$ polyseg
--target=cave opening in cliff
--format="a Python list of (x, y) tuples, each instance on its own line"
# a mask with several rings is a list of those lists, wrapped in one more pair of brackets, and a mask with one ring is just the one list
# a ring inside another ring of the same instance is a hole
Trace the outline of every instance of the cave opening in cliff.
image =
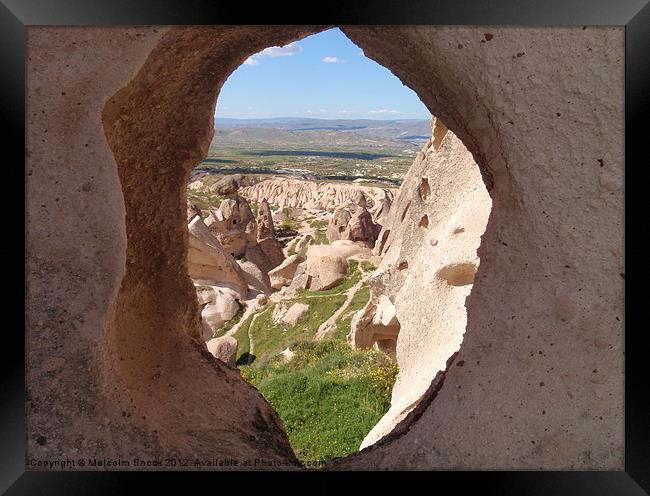
[[(296, 453), (303, 459), (320, 459), (346, 455), (382, 437), (397, 418), (405, 416), (404, 397), (415, 404), (413, 392), (391, 399), (398, 374), (397, 355), (400, 326), (397, 310), (414, 273), (421, 257), (409, 245), (440, 229), (450, 211), (434, 212), (441, 195), (439, 178), (422, 177), (449, 159), (439, 151), (448, 131), (441, 121), (434, 119), (416, 95), (385, 68), (370, 59), (337, 28), (252, 54), (231, 74), (219, 92), (214, 121), (214, 133), (205, 159), (193, 170), (188, 186), (188, 271), (197, 291), (203, 334), (209, 352), (241, 372), (279, 412)], [(464, 286), (472, 269), (441, 269), (431, 282), (444, 280), (453, 286)], [(467, 161), (469, 154), (460, 143), (452, 142), (444, 153)], [(455, 246), (452, 258), (465, 257), (472, 260), (458, 266), (476, 268), (474, 246), (460, 254)], [(455, 242), (434, 247), (426, 238), (422, 245), (437, 257)], [(380, 422), (392, 406), (401, 409), (391, 422)], [(400, 281), (385, 288), (376, 282), (397, 275)], [(478, 225), (459, 244), (476, 241)], [(446, 361), (451, 349), (436, 350)], [(455, 220), (460, 221), (462, 205), (456, 205)], [(304, 386), (299, 395), (295, 386), (299, 381)], [(481, 181), (475, 164), (474, 179)], [(433, 234), (442, 241), (446, 234)], [(376, 98), (362, 97), (369, 92)]]
[[(212, 101), (216, 114), (188, 119), (192, 134), (169, 139), (170, 157), (161, 161), (160, 174), (171, 161), (183, 164), (177, 178), (182, 184), (186, 247), (173, 244), (165, 256), (143, 258), (135, 253), (148, 247), (149, 237), (134, 220), (156, 211), (142, 202), (137, 190), (158, 180), (136, 182), (129, 176), (131, 160), (123, 112), (116, 110), (121, 99), (168, 98), (142, 93), (138, 86), (125, 90), (106, 105), (103, 122), (119, 166), (127, 214), (127, 273), (118, 297), (115, 330), (111, 347), (121, 356), (131, 354), (150, 338), (126, 332), (144, 313), (147, 298), (132, 308), (133, 295), (125, 288), (139, 287), (144, 273), (168, 299), (180, 302), (184, 311), (167, 320), (174, 306), (160, 309), (156, 326), (147, 325), (151, 339), (170, 339), (159, 330), (183, 328), (211, 354), (255, 387), (278, 414), (296, 456), (305, 462), (346, 456), (385, 438), (413, 412), (437, 374), (460, 346), (466, 323), (465, 303), (479, 262), (476, 253), (490, 210), (490, 198), (473, 156), (440, 119), (433, 117), (414, 92), (337, 30), (307, 37), (286, 35), (286, 44), (259, 46), (254, 54), (242, 49), (226, 71), (207, 51), (192, 55), (205, 62), (194, 67), (188, 55), (190, 78), (203, 82), (206, 72), (225, 84), (215, 90), (202, 82), (187, 99), (188, 110)], [(273, 64), (293, 62), (302, 56), (311, 58), (312, 70), (302, 72), (333, 87), (339, 103), (361, 102), (358, 94), (343, 102), (346, 92), (324, 76), (332, 71), (348, 85), (355, 71), (370, 70), (376, 94), (402, 90), (401, 107), (370, 101), (365, 108), (334, 107), (331, 112), (317, 99), (313, 108), (301, 107), (306, 114), (285, 116), (274, 113), (255, 119), (246, 114), (219, 114), (238, 102), (233, 85), (243, 82), (240, 99), (261, 93), (259, 104), (275, 100), (261, 90), (277, 91), (272, 76), (252, 72), (269, 65), (288, 87), (285, 103), (311, 80)], [(169, 210), (177, 211), (176, 182), (167, 182)], [(172, 257), (183, 262), (163, 278), (154, 267), (170, 266)], [(318, 45), (317, 36), (338, 36), (337, 45)], [(128, 376), (137, 374), (128, 361), (118, 366)], [(174, 148), (174, 139), (190, 141), (184, 148)], [(410, 105), (421, 114), (408, 119)], [(162, 229), (162, 225), (146, 224), (148, 230)], [(173, 278), (184, 281), (176, 287)]]

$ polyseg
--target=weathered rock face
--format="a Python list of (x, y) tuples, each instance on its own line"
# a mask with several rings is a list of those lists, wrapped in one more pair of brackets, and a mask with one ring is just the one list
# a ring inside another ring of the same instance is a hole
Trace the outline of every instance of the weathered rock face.
[(208, 341), (207, 344), (208, 351), (216, 358), (222, 361), (231, 367), (234, 367), (238, 348), (238, 342), (233, 336), (222, 336), (224, 337), (214, 338)]
[(326, 255), (335, 256), (340, 256), (347, 259), (351, 258), (360, 259), (368, 259), (372, 257), (372, 250), (359, 244), (349, 240), (337, 240), (328, 245), (313, 245), (309, 246), (306, 256), (309, 258)]
[(351, 218), (349, 211), (345, 208), (338, 208), (329, 220), (326, 234), (330, 242), (342, 239), (347, 229), (348, 224)]
[[(250, 206), (246, 200), (240, 196), (235, 192), (229, 194), (221, 203), (218, 210), (212, 211), (209, 227), (212, 232), (216, 235), (226, 251), (234, 257), (243, 255), (246, 251), (247, 246), (256, 244), (257, 236), (257, 224), (252, 212)], [(219, 190), (228, 190), (226, 186), (233, 186), (230, 183)]]
[[(371, 215), (365, 207), (359, 204), (350, 219), (345, 232), (343, 234), (342, 238), (361, 243), (370, 248), (373, 248), (381, 227), (380, 225), (374, 223)], [(365, 206), (365, 201), (363, 203)]]
[(272, 269), (278, 266), (284, 261), (285, 257), (282, 248), (282, 246), (276, 238), (272, 214), (271, 210), (267, 201), (263, 199), (258, 206), (257, 223), (258, 227), (257, 238), (257, 243), (264, 254), (267, 261), (267, 272)]
[[(338, 240), (348, 240), (361, 243), (367, 247), (373, 248), (378, 234), (381, 229), (381, 225), (375, 223), (373, 217), (367, 209), (367, 200), (366, 195), (360, 191), (355, 193), (353, 200), (355, 204), (344, 206), (336, 210), (328, 222), (327, 235), (330, 242)], [(390, 203), (386, 203), (382, 199), (382, 203), (374, 206), (375, 211), (380, 217), (385, 218), (390, 207)]]
[[(237, 26), (200, 28), (28, 28), (27, 33), (27, 337), (27, 457), (54, 458), (76, 446), (75, 456), (115, 458), (182, 456), (206, 458), (295, 458), (275, 413), (253, 388), (203, 348), (198, 304), (186, 269), (187, 235), (184, 194), (189, 172), (205, 157), (212, 133), (214, 103), (225, 78), (250, 55), (270, 46), (282, 45), (323, 28)], [(623, 125), (624, 30), (620, 27), (559, 28), (386, 26), (341, 28), (370, 57), (389, 68), (459, 137), (475, 158), (494, 204), (478, 253), (481, 263), (465, 306), (468, 322), (460, 351), (427, 392), (416, 414), (407, 418), (401, 429), (362, 453), (328, 464), (329, 469), (373, 468), (623, 469)], [(444, 288), (470, 280), (466, 265), (443, 270), (428, 288)], [(454, 176), (437, 191), (444, 196), (463, 181)], [(413, 229), (433, 229), (439, 224), (430, 218), (426, 228), (416, 218)], [(423, 318), (413, 329), (423, 329), (431, 324)]]
[(309, 305), (301, 303), (294, 303), (286, 312), (282, 317), (282, 321), (285, 325), (290, 326), (294, 326), (305, 316), (309, 309)]
[[(396, 315), (395, 307), (388, 297), (383, 294), (375, 297), (376, 303), (371, 300), (363, 309), (354, 315), (351, 324), (351, 331), (347, 339), (351, 346), (358, 349), (366, 349), (375, 346), (382, 351), (393, 356), (396, 352), (397, 340), (400, 329), (400, 325)], [(367, 444), (368, 440), (363, 442)]]
[(232, 256), (224, 250), (219, 241), (207, 228), (199, 216), (195, 216), (188, 225), (189, 237), (187, 263), (188, 273), (190, 277), (196, 281), (212, 285), (228, 287), (236, 291), (240, 297), (244, 298), (248, 290), (246, 279), (244, 274)]
[(266, 294), (270, 294), (272, 291), (270, 284), (270, 280), (266, 271), (264, 271), (251, 261), (247, 260), (248, 261), (239, 261), (237, 262), (243, 270), (245, 279), (250, 290), (257, 291)]
[(230, 288), (213, 287), (213, 291), (214, 295), (204, 308), (201, 313), (202, 320), (208, 325), (204, 327), (204, 339), (210, 339), (217, 330), (224, 324), (233, 318), (237, 313), (240, 307), (238, 300), (241, 296)]
[(396, 348), (400, 370), (393, 392), (390, 410), (364, 440), (363, 448), (389, 433), (417, 404), (438, 372), (444, 370), (448, 358), (460, 348), (466, 325), (465, 300), (470, 292), (479, 260), (476, 253), (490, 213), (491, 201), (473, 158), (456, 136), (449, 132), (439, 120), (434, 119), (434, 136), (442, 134), (438, 146), (431, 140), (418, 155), (406, 176), (395, 200), (384, 231), (388, 233), (384, 241), (383, 258), (370, 284), (373, 303), (360, 312), (362, 316), (352, 326), (350, 340), (362, 348), (376, 344), (385, 348)]
[(321, 255), (307, 258), (305, 270), (308, 277), (307, 288), (315, 291), (326, 290), (338, 285), (346, 276), (349, 270), (349, 265), (345, 257), (334, 255)]
[(273, 269), (268, 273), (272, 288), (279, 289), (283, 286), (288, 286), (294, 278), (298, 265), (305, 261), (305, 257), (298, 254), (296, 254), (285, 259), (280, 266)]
[(277, 205), (282, 209), (286, 207), (296, 207), (323, 210), (333, 210), (340, 206), (351, 203), (357, 194), (362, 193), (372, 205), (382, 201), (386, 198), (392, 199), (394, 188), (381, 188), (349, 184), (319, 183), (312, 181), (284, 178), (274, 178), (262, 181), (252, 186), (242, 188), (239, 193), (250, 201), (260, 202), (265, 198), (270, 204)]

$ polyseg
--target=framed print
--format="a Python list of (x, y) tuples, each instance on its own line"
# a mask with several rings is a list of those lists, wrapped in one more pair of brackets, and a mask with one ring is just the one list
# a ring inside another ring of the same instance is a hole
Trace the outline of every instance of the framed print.
[[(330, 6), (318, 16), (201, 2), (60, 2), (5, 2), (1, 10), (3, 46), (2, 104), (8, 147), (17, 153), (7, 170), (24, 160), (24, 253), (25, 311), (20, 315), (19, 297), (9, 305), (7, 333), (25, 346), (7, 347), (2, 428), (3, 490), (16, 495), (40, 490), (86, 492), (100, 480), (110, 492), (140, 472), (272, 471), (299, 477), (354, 472), (417, 471), (454, 481), (471, 479), (492, 494), (646, 494), (650, 485), (649, 420), (639, 304), (625, 285), (641, 281), (641, 254), (627, 238), (641, 214), (627, 203), (643, 182), (638, 173), (649, 81), (650, 9), (643, 1), (607, 2), (425, 2)], [(7, 210), (22, 204), (7, 195)]]

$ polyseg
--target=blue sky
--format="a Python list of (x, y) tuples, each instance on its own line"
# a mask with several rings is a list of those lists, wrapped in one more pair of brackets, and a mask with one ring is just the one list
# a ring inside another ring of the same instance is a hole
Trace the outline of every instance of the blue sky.
[(335, 119), (430, 119), (431, 115), (413, 91), (404, 85), (387, 69), (364, 56), (362, 50), (355, 45), (338, 29), (332, 29), (282, 47), (272, 47), (252, 56), (230, 76), (224, 85), (218, 98), (215, 116), (237, 118), (300, 117)]

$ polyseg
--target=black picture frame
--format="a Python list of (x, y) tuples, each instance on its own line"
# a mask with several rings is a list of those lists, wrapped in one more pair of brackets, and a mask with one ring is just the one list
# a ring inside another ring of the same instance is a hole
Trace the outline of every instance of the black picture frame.
[[(25, 33), (28, 26), (267, 24), (397, 24), (558, 26), (581, 25), (625, 25), (625, 117), (626, 133), (625, 156), (625, 223), (642, 229), (625, 229), (625, 260), (634, 270), (626, 270), (625, 367), (625, 471), (605, 472), (434, 472), (435, 485), (444, 480), (461, 490), (471, 483), (479, 485), (481, 494), (552, 495), (650, 495), (650, 409), (647, 391), (648, 377), (643, 339), (647, 326), (641, 326), (643, 298), (635, 297), (628, 288), (647, 280), (643, 271), (643, 255), (633, 237), (643, 235), (644, 209), (632, 203), (642, 197), (642, 174), (647, 141), (644, 128), (650, 106), (650, 5), (647, 0), (519, 0), (445, 0), (403, 0), (351, 2), (332, 1), (318, 5), (287, 6), (284, 12), (277, 3), (268, 2), (254, 6), (204, 0), (3, 0), (0, 4), (0, 125), (7, 144), (3, 148), (5, 188), (4, 202), (5, 232), (12, 233), (1, 247), (5, 257), (4, 269), (10, 271), (12, 292), (4, 298), (3, 359), (0, 363), (0, 490), (13, 494), (65, 493), (69, 494), (112, 493), (144, 476), (151, 482), (153, 473), (115, 472), (25, 472), (25, 381), (24, 338), (20, 331), (25, 328), (25, 305), (18, 290), (25, 281), (25, 270), (17, 262), (25, 252), (25, 226), (16, 210), (21, 203), (19, 163), (25, 161)], [(175, 484), (187, 484), (171, 474), (158, 474), (154, 478), (172, 491)], [(317, 474), (290, 473), (295, 485)], [(215, 487), (214, 473), (193, 473)], [(381, 482), (385, 477), (380, 473), (373, 475)], [(408, 475), (418, 480), (422, 474)], [(337, 474), (349, 478), (354, 474)]]

